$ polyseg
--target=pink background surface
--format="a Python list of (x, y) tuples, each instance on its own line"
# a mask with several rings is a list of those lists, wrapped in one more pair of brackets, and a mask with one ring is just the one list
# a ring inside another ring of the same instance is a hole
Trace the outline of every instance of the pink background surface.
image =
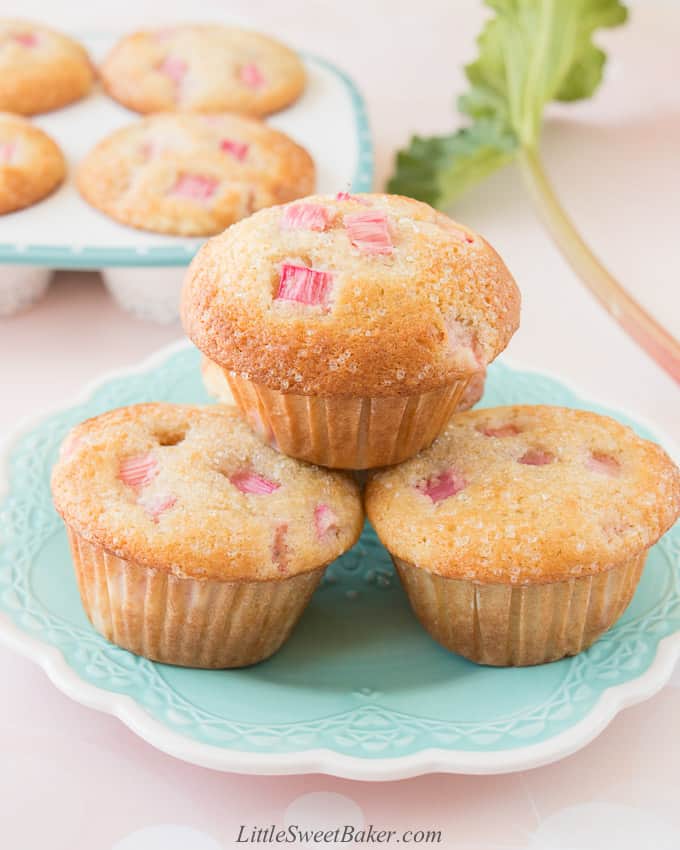
[[(441, 829), (444, 846), (464, 849), (599, 850), (606, 847), (664, 850), (680, 846), (680, 676), (650, 702), (623, 712), (590, 747), (558, 764), (508, 777), (431, 776), (395, 783), (362, 784), (319, 776), (270, 778), (222, 774), (184, 764), (153, 750), (116, 720), (70, 702), (31, 663), (0, 647), (3, 698), (0, 702), (0, 836), (4, 847), (20, 850), (48, 847), (58, 850), (213, 850), (233, 847), (239, 824), (366, 822), (386, 828)], [(644, 303), (680, 336), (680, 315), (677, 199), (680, 195), (680, 94), (676, 84), (680, 7), (675, 3), (637, 3), (631, 25), (604, 38), (612, 56), (606, 84), (593, 102), (554, 112), (544, 140), (547, 165), (574, 216), (596, 249)], [(351, 73), (366, 96), (377, 152), (377, 186), (383, 186), (395, 150), (413, 132), (444, 132), (453, 125), (452, 96), (461, 86), (460, 65), (469, 58), (481, 18), (480, 4), (471, 0), (422, 0), (418, 17), (404, 0), (213, 2), (202, 2), (199, 17), (214, 21), (235, 14), (297, 46), (328, 57)], [(619, 331), (581, 287), (535, 222), (514, 169), (510, 167), (459, 203), (455, 215), (481, 230), (503, 254), (524, 292), (522, 326), (508, 352), (508, 361), (553, 372), (591, 398), (630, 411), (679, 443), (677, 388)], [(133, 363), (182, 334), (178, 326), (161, 327), (133, 319), (114, 306), (95, 273), (59, 273), (46, 299), (26, 314), (0, 322), (0, 357), (4, 402), (0, 410), (0, 436), (26, 416), (68, 400), (101, 372)], [(56, 12), (45, 0), (24, 0), (20, 12), (68, 29), (116, 29), (197, 17), (192, 3), (121, 0), (106, 7), (74, 2)]]

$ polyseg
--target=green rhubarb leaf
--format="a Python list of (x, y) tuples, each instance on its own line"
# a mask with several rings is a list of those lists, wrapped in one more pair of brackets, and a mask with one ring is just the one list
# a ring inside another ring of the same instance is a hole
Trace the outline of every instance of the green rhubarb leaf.
[(388, 184), (388, 192), (413, 197), (439, 207), (491, 173), (513, 157), (517, 144), (516, 138), (497, 122), (482, 119), (470, 127), (465, 128), (450, 136), (425, 138), (414, 136), (408, 148), (397, 153), (397, 170)]
[(463, 191), (509, 161), (520, 147), (534, 149), (538, 146), (545, 107), (552, 100), (570, 101), (590, 97), (600, 84), (606, 56), (592, 41), (598, 29), (620, 25), (626, 20), (627, 10), (619, 0), (485, 0), (494, 14), (486, 23), (478, 39), (479, 57), (465, 68), (470, 87), (458, 100), (459, 110), (473, 122), (451, 136), (430, 138), (413, 137), (409, 148), (398, 153), (395, 174), (388, 184), (389, 188), (443, 207)]

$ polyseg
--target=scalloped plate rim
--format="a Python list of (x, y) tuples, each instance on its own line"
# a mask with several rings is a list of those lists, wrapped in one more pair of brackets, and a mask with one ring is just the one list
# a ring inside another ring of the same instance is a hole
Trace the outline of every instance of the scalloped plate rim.
[[(483, 752), (450, 749), (428, 748), (410, 755), (371, 760), (341, 754), (328, 749), (317, 749), (294, 753), (264, 754), (230, 750), (198, 742), (169, 730), (161, 721), (155, 719), (131, 697), (106, 690), (83, 680), (66, 661), (61, 651), (26, 633), (0, 611), (0, 642), (39, 665), (58, 689), (76, 702), (115, 716), (133, 732), (156, 749), (186, 762), (224, 772), (267, 775), (321, 773), (348, 779), (367, 781), (401, 780), (429, 773), (498, 774), (522, 771), (555, 762), (580, 750), (600, 734), (623, 709), (653, 697), (669, 680), (680, 655), (680, 631), (659, 640), (655, 657), (644, 673), (624, 683), (605, 689), (589, 713), (572, 727), (540, 743), (506, 750)], [(163, 362), (173, 354), (192, 347), (188, 341), (180, 340), (158, 350), (140, 362), (120, 369), (110, 370), (91, 381), (67, 404), (54, 405), (22, 420), (0, 444), (0, 500), (7, 495), (9, 483), (7, 472), (13, 446), (30, 429), (51, 415), (87, 401), (96, 390), (113, 379), (144, 372)], [(527, 369), (518, 361), (504, 358), (503, 362), (510, 367), (555, 380), (581, 398), (582, 394), (567, 381), (548, 372)], [(674, 442), (638, 415), (630, 415), (636, 422), (652, 431), (674, 457), (679, 457)], [(629, 415), (619, 407), (618, 412)]]

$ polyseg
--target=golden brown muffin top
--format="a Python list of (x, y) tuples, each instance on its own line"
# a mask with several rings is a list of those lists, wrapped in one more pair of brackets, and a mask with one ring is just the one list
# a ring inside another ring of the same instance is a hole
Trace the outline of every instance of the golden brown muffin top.
[(148, 403), (113, 410), (77, 425), (67, 437), (52, 475), (52, 489), (55, 506), (69, 527), (87, 540), (124, 559), (185, 576), (226, 580), (278, 580), (326, 565), (353, 546), (360, 534), (364, 516), (357, 485), (346, 475), (317, 468), (282, 455), (261, 442), (231, 408)]
[(216, 25), (180, 25), (159, 29), (135, 32), (124, 37), (114, 47), (100, 68), (104, 85), (109, 94), (128, 108), (144, 113), (172, 110), (200, 112), (232, 112), (254, 116), (263, 116), (281, 109), (295, 101), (303, 91), (306, 80), (305, 68), (298, 56), (283, 44), (259, 33)]
[(313, 189), (315, 182), (315, 166), (307, 151), (284, 134), (257, 120), (231, 115), (193, 115), (166, 113), (149, 117), (114, 132), (98, 143), (83, 160), (78, 171), (78, 189), (89, 203), (124, 224), (152, 231), (189, 236), (213, 235), (256, 210), (300, 197)]
[(66, 171), (66, 164), (61, 150), (51, 137), (22, 117), (8, 113), (0, 112), (0, 215), (24, 208), (41, 200), (49, 194), (63, 181)]
[(94, 71), (86, 50), (74, 40), (45, 26), (24, 20), (12, 19), (0, 19), (0, 109), (24, 115), (31, 115), (60, 108), (83, 97), (90, 91), (94, 78)]
[(276, 390), (307, 395), (394, 396), (426, 392), (483, 370), (505, 347), (519, 324), (520, 295), (514, 280), (498, 255), (482, 237), (421, 202), (398, 196), (342, 193), (338, 196), (315, 196), (257, 213), (205, 243), (187, 272), (181, 310), (186, 332), (202, 352), (227, 369)]
[(366, 487), (367, 513), (384, 545), (397, 557), (440, 576), (494, 583), (542, 583), (601, 572), (639, 554), (656, 542), (672, 525), (680, 512), (680, 471), (660, 446), (640, 438), (629, 428), (609, 418), (585, 411), (546, 406), (516, 406), (472, 411), (454, 416), (444, 433), (428, 449), (399, 466), (377, 473)]

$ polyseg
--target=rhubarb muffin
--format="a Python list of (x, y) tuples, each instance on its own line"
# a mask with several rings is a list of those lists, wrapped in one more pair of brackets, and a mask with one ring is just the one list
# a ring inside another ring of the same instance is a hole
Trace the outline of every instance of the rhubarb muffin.
[(263, 116), (282, 109), (298, 99), (305, 87), (306, 75), (303, 63), (295, 52), (277, 41), (259, 33), (215, 25), (182, 25), (136, 32), (126, 36), (115, 45), (100, 69), (103, 82), (108, 94), (128, 108), (141, 113), (174, 110), (196, 112), (232, 112), (254, 116)]
[(451, 651), (479, 663), (498, 666), (529, 665), (552, 661), (584, 651), (619, 619), (633, 597), (650, 547), (673, 525), (680, 511), (680, 472), (662, 448), (637, 436), (632, 430), (613, 420), (590, 412), (547, 406), (515, 406), (473, 411), (457, 415), (432, 447), (397, 468), (376, 473), (366, 489), (366, 511), (381, 541), (390, 552), (416, 616), (435, 639)]
[(257, 120), (230, 115), (210, 116), (165, 113), (148, 117), (114, 132), (98, 143), (81, 164), (76, 180), (82, 195), (91, 205), (124, 224), (141, 229), (186, 236), (212, 235), (259, 209), (302, 197), (314, 188), (316, 167), (307, 151), (287, 136)]
[[(208, 393), (220, 403), (233, 405), (235, 402), (224, 369), (218, 364), (203, 356), (201, 363), (201, 372), (204, 386)], [(476, 374), (470, 381), (458, 402), (456, 412), (467, 410), (473, 407), (482, 397), (485, 385), (485, 371)]]
[(0, 19), (0, 110), (26, 115), (41, 113), (60, 108), (80, 99), (89, 93), (94, 79), (94, 71), (86, 50), (74, 40), (49, 28), (24, 20)]
[(482, 237), (421, 202), (387, 194), (319, 196), (261, 211), (205, 243), (187, 273), (180, 308), (187, 334), (206, 356), (223, 368), (236, 402), (255, 430), (286, 454), (329, 467), (359, 469), (398, 463), (430, 444), (445, 426), (471, 380), (504, 349), (518, 325), (520, 298), (514, 280), (498, 255)]
[(137, 654), (166, 663), (203, 668), (239, 667), (259, 662), (276, 652), (291, 632), (319, 582), (326, 566), (356, 543), (362, 528), (363, 512), (357, 486), (344, 474), (325, 471), (283, 456), (256, 438), (233, 409), (217, 405), (205, 407), (151, 403), (113, 410), (78, 425), (67, 436), (52, 475), (53, 500), (66, 525), (83, 606), (94, 627), (110, 641)]
[(66, 172), (66, 165), (62, 152), (54, 140), (43, 131), (19, 116), (0, 112), (0, 215), (18, 210), (32, 205), (49, 195), (62, 183)]

